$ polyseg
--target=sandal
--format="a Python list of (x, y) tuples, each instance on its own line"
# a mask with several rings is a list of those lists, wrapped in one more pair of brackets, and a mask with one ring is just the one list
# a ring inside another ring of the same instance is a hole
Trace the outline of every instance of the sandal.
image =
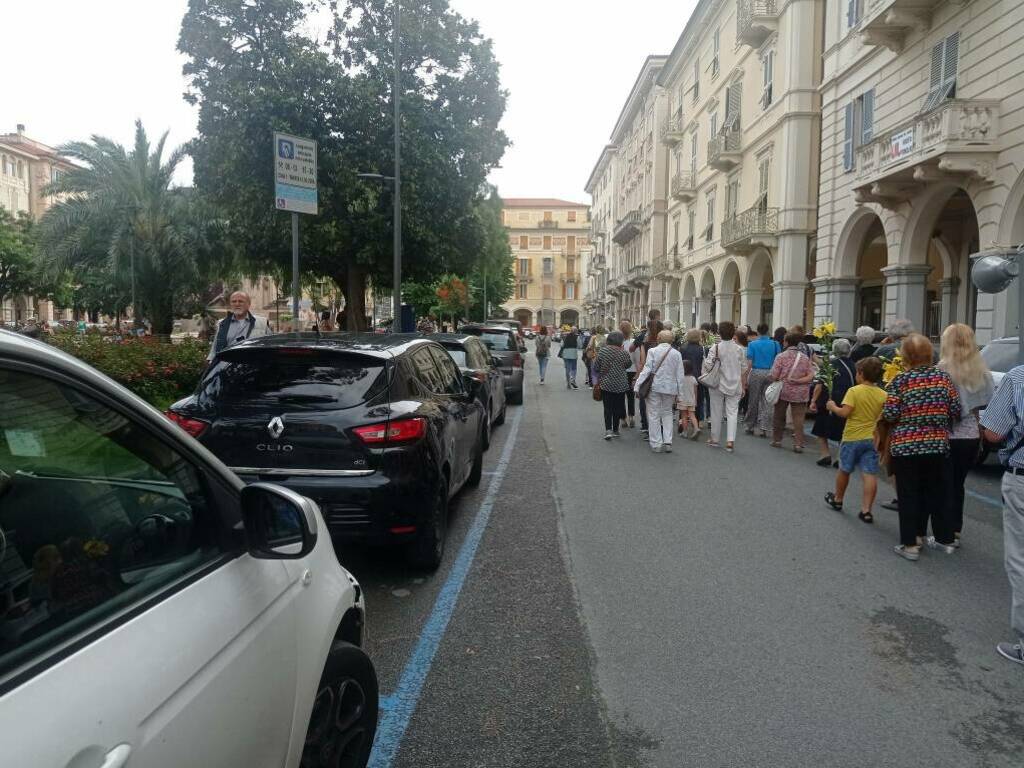
[(802, 446), (794, 446), (793, 448), (793, 452), (798, 454), (802, 454), (804, 451), (804, 447)]
[(837, 500), (834, 493), (830, 491), (825, 494), (824, 499), (827, 504), (835, 511), (843, 511), (843, 505), (842, 501)]
[(769, 445), (774, 448), (781, 448), (782, 446), (780, 442), (776, 442), (772, 441)]
[(713, 448), (719, 448), (720, 446), (721, 445), (717, 442), (708, 439), (707, 443), (708, 447)]
[(863, 522), (867, 524), (871, 524), (874, 522), (872, 513), (869, 511), (862, 511), (858, 513), (858, 518)]

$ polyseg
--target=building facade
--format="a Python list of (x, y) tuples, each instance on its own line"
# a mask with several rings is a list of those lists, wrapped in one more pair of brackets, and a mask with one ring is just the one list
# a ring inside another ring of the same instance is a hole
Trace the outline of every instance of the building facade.
[(969, 254), (992, 246), (1024, 243), (1024, 79), (1017, 76), (1024, 71), (1024, 4), (1017, 0), (850, 0), (829, 4), (826, 13), (819, 229), (815, 286), (815, 317), (832, 319), (845, 331), (865, 323), (879, 329), (898, 317), (910, 319), (921, 331), (936, 337), (949, 322), (960, 321), (976, 327), (979, 341), (1017, 333), (1016, 287), (995, 296), (978, 293), (971, 284)]
[[(0, 205), (15, 216), (27, 215), (38, 221), (55, 200), (43, 194), (44, 187), (54, 181), (73, 166), (58, 154), (57, 150), (27, 136), (24, 125), (19, 124), (15, 133), (0, 134)], [(30, 296), (7, 297), (0, 308), (0, 322), (21, 322), (33, 317), (45, 321), (59, 319), (52, 303), (46, 300), (37, 300)]]
[(585, 320), (581, 260), (584, 251), (589, 250), (591, 225), (589, 205), (550, 198), (509, 198), (504, 200), (503, 221), (508, 233), (514, 260), (515, 290), (513, 297), (501, 307), (525, 327), (544, 324), (550, 326), (576, 325)]
[(592, 198), (591, 217), (591, 245), (585, 271), (584, 307), (587, 313), (587, 323), (591, 326), (602, 325), (609, 327), (614, 324), (616, 316), (611, 296), (608, 292), (608, 280), (611, 268), (612, 239), (616, 217), (615, 193), (617, 186), (617, 146), (606, 145), (586, 185), (586, 191)]

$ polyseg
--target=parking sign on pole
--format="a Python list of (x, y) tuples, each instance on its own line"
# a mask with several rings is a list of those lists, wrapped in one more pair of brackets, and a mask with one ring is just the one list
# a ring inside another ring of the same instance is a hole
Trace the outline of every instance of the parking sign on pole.
[(293, 328), (298, 331), (300, 290), (299, 285), (299, 214), (318, 214), (317, 185), (317, 166), (316, 143), (311, 139), (274, 132), (275, 188), (275, 208), (292, 212)]

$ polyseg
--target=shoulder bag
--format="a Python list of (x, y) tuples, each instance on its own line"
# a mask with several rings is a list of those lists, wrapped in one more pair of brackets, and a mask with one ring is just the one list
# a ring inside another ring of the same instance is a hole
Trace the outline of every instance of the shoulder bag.
[(714, 389), (718, 387), (721, 379), (721, 361), (719, 345), (717, 342), (714, 347), (715, 355), (714, 359), (708, 368), (706, 359), (705, 364), (707, 370), (697, 379), (701, 384), (710, 389)]
[(654, 368), (651, 374), (638, 387), (637, 393), (640, 398), (646, 400), (650, 395), (654, 379), (661, 366), (672, 351), (670, 346), (662, 358)]
[(793, 372), (799, 363), (802, 353), (797, 352), (797, 355), (785, 380), (780, 380), (772, 382), (764, 388), (764, 398), (767, 404), (773, 406), (779, 401), (784, 383), (787, 383)]

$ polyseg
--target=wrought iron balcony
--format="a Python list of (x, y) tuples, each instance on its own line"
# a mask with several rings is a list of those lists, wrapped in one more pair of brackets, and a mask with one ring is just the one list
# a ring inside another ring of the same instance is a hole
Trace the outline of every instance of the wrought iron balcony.
[(538, 228), (543, 229), (557, 229), (559, 225), (559, 222), (551, 220), (543, 220), (538, 222)]
[(721, 244), (727, 251), (739, 253), (749, 253), (759, 246), (770, 248), (775, 246), (778, 229), (778, 209), (756, 206), (724, 221), (722, 227)]
[(730, 170), (739, 164), (742, 156), (741, 149), (741, 133), (738, 129), (735, 129), (720, 133), (711, 139), (708, 146), (708, 164), (717, 170), (726, 171)]
[(996, 100), (971, 100), (955, 99), (942, 102), (936, 108), (901, 123), (881, 134), (856, 152), (856, 194), (858, 202), (879, 202), (884, 204), (891, 200), (906, 199), (924, 184), (968, 176), (990, 181), (995, 175), (995, 162), (1000, 140), (1000, 102)]
[(534, 280), (532, 274), (526, 273), (527, 274), (517, 273), (515, 277), (518, 282), (525, 283), (532, 283)]
[(696, 198), (696, 174), (687, 171), (676, 173), (673, 177), (671, 183), (671, 194), (674, 199), (684, 202), (690, 202)]
[(651, 266), (647, 264), (637, 264), (629, 268), (629, 282), (635, 285), (642, 285), (650, 282), (651, 276)]
[(654, 256), (652, 274), (655, 276), (660, 276), (666, 274), (671, 268), (670, 261), (667, 255)]
[(580, 272), (562, 272), (561, 275), (561, 280), (564, 282), (572, 282), (580, 280)]
[(769, 36), (778, 28), (778, 14), (776, 0), (737, 0), (737, 40), (741, 43), (754, 48), (759, 48)]
[(681, 116), (678, 115), (668, 121), (663, 129), (661, 137), (662, 143), (671, 146), (675, 146), (685, 139), (686, 134), (684, 122)]
[(613, 232), (613, 240), (620, 245), (627, 243), (640, 232), (641, 218), (641, 213), (638, 209), (634, 209), (626, 214), (623, 218), (618, 221)]
[(917, 28), (927, 29), (930, 24), (932, 10), (946, 0), (864, 0), (864, 11), (860, 26), (860, 39), (865, 45), (886, 47), (895, 52), (901, 52), (906, 35)]

